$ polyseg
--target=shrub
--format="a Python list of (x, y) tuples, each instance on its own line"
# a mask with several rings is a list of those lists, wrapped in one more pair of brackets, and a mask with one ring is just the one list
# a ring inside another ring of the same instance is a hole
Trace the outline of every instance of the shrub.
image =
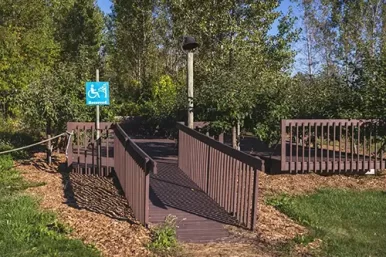
[(172, 255), (176, 252), (178, 248), (178, 244), (176, 232), (177, 225), (176, 224), (176, 216), (168, 215), (163, 223), (153, 228), (152, 229), (152, 240), (147, 247), (154, 253), (160, 256), (167, 256)]

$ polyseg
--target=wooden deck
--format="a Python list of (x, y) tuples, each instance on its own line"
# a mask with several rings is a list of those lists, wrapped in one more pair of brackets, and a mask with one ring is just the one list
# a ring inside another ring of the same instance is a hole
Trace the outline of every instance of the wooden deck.
[[(230, 215), (204, 192), (187, 176), (178, 167), (178, 160), (176, 143), (172, 140), (162, 139), (135, 139), (134, 141), (157, 162), (158, 173), (150, 175), (150, 189), (149, 196), (150, 200), (149, 213), (149, 222), (152, 224), (158, 224), (164, 221), (169, 214), (177, 217), (177, 238), (183, 242), (204, 243), (220, 241), (226, 241), (229, 237), (229, 232), (223, 225), (237, 225), (238, 223), (236, 219)], [(95, 174), (93, 171), (93, 164), (96, 164), (96, 149), (79, 149), (79, 166), (77, 159), (73, 161), (73, 167), (79, 172), (85, 174)], [(107, 151), (105, 146), (102, 147), (102, 165), (105, 168), (113, 167), (114, 163), (114, 150), (111, 142)], [(73, 152), (77, 154), (78, 150), (75, 146)]]
[(224, 224), (237, 225), (237, 220), (230, 215), (204, 192), (178, 168), (177, 161), (177, 149), (174, 141), (162, 139), (136, 139), (135, 142), (157, 162), (158, 168), (158, 175), (152, 174), (150, 180), (150, 215), (149, 219), (150, 223), (157, 224), (163, 222), (166, 216), (170, 214), (177, 217), (177, 236), (180, 241), (187, 242), (203, 243), (226, 240), (229, 235), (228, 230), (224, 228)]
[[(385, 168), (386, 158), (382, 159), (378, 158), (377, 162), (374, 164), (375, 160), (366, 153), (366, 155), (360, 154), (352, 154), (349, 152), (335, 150), (319, 149), (305, 147), (304, 152), (300, 145), (297, 150), (295, 143), (292, 147), (292, 156), (290, 149), (290, 144), (287, 140), (286, 148), (285, 163), (284, 169), (281, 165), (281, 145), (279, 142), (276, 146), (270, 147), (255, 137), (247, 136), (241, 139), (240, 145), (241, 151), (245, 152), (252, 155), (257, 156), (265, 160), (266, 164), (266, 171), (271, 174), (282, 173), (288, 173), (295, 170), (297, 166), (300, 171), (306, 171), (309, 167), (311, 171), (322, 173), (329, 169), (331, 175), (334, 172), (338, 173), (345, 170), (360, 171), (356, 174), (361, 174), (372, 168), (380, 169), (382, 166), (382, 161)], [(227, 137), (225, 143), (231, 145), (231, 139)], [(298, 157), (296, 157), (296, 151), (298, 151)], [(373, 166), (369, 166), (371, 162)]]

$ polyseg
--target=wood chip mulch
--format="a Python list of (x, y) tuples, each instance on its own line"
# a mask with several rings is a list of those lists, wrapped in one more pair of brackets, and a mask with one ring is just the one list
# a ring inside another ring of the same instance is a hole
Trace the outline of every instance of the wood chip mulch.
[[(62, 155), (55, 156), (55, 164), (50, 167), (44, 163), (45, 154), (36, 154), (32, 159), (18, 164), (18, 168), (27, 180), (35, 182), (46, 182), (45, 186), (28, 189), (28, 192), (40, 198), (42, 208), (52, 210), (56, 212), (60, 221), (69, 225), (73, 230), (71, 237), (93, 244), (106, 256), (146, 256), (150, 254), (144, 246), (149, 241), (149, 232), (135, 221), (129, 206), (119, 190), (116, 181), (112, 178), (102, 178), (63, 172), (58, 172), (59, 166), (64, 160)], [(231, 243), (223, 243), (199, 245), (195, 244), (183, 244), (185, 256), (275, 256), (274, 251), (269, 250), (271, 246), (292, 239), (298, 235), (307, 233), (307, 229), (293, 221), (272, 207), (265, 204), (266, 197), (283, 194), (295, 195), (311, 193), (320, 188), (339, 188), (361, 190), (375, 189), (380, 190), (386, 190), (386, 174), (378, 176), (345, 176), (341, 175), (325, 176), (314, 174), (284, 175), (268, 175), (264, 173), (259, 173), (259, 207), (257, 232), (249, 232), (244, 230), (230, 229), (238, 238), (244, 238)], [(320, 245), (319, 241), (310, 244)]]
[(80, 175), (73, 173), (59, 172), (60, 168), (59, 165), (65, 161), (62, 155), (55, 156), (53, 166), (48, 166), (44, 161), (45, 154), (35, 154), (31, 160), (25, 161), (17, 164), (18, 168), (26, 180), (33, 182), (43, 182), (47, 185), (27, 189), (27, 192), (41, 199), (40, 204), (43, 209), (51, 210), (56, 213), (60, 221), (70, 226), (73, 230), (70, 237), (82, 240), (83, 242), (93, 244), (102, 252), (103, 256), (111, 257), (136, 256), (147, 256), (150, 254), (144, 246), (149, 240), (149, 232), (134, 219), (131, 211), (124, 198), (115, 185), (116, 181), (111, 178), (103, 178), (91, 176)]
[[(294, 195), (300, 195), (314, 192), (319, 189), (326, 188), (335, 188), (359, 190), (386, 190), (386, 174), (384, 173), (375, 176), (371, 175), (357, 176), (333, 175), (335, 176), (322, 176), (314, 173), (293, 175), (287, 174), (275, 175), (271, 175), (261, 172), (259, 175), (259, 213), (257, 230), (259, 234), (260, 240), (273, 244), (291, 239), (298, 235), (307, 233), (307, 229), (291, 220), (285, 215), (281, 213), (271, 206), (265, 204), (266, 197), (283, 194)], [(319, 244), (317, 241), (315, 244)]]

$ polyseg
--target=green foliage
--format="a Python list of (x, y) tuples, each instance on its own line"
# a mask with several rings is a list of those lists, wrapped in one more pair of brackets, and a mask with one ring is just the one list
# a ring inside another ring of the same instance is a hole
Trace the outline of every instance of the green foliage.
[(23, 180), (19, 172), (12, 169), (13, 163), (12, 159), (8, 156), (0, 156), (0, 256), (8, 257), (15, 256), (65, 256), (69, 257), (88, 256), (100, 256), (98, 251), (82, 244), (80, 240), (70, 240), (66, 236), (70, 231), (70, 229), (56, 220), (55, 216), (51, 213), (40, 210), (37, 200), (23, 194), (21, 191), (31, 186), (39, 186), (38, 184), (32, 185)]
[(5, 120), (10, 118), (21, 123), (31, 130), (40, 132), (47, 129), (53, 132), (58, 131), (63, 131), (65, 122), (72, 120), (88, 120), (89, 111), (85, 108), (83, 87), (84, 82), (94, 77), (95, 69), (100, 66), (99, 50), (102, 42), (103, 17), (100, 11), (94, 4), (95, 0), (75, 0), (64, 3), (55, 0), (51, 1), (25, 0), (15, 2), (6, 0), (0, 3), (0, 30), (1, 34), (0, 45), (0, 96), (2, 100), (0, 105), (1, 115)]
[(6, 155), (4, 155), (0, 157), (0, 171), (3, 172), (10, 170), (13, 166), (13, 161), (11, 157), (12, 156)]
[(177, 251), (178, 245), (176, 234), (176, 217), (170, 215), (165, 218), (165, 220), (163, 223), (157, 226), (152, 229), (152, 240), (147, 247), (153, 252), (161, 256), (168, 256)]
[(310, 195), (296, 196), (280, 196), (266, 201), (290, 217), (309, 228), (311, 233), (295, 238), (296, 243), (306, 244), (310, 242), (315, 238), (319, 238), (323, 240), (320, 256), (383, 256), (386, 254), (385, 250), (386, 234), (386, 212), (385, 193), (381, 191), (362, 191), (330, 189), (324, 189)]

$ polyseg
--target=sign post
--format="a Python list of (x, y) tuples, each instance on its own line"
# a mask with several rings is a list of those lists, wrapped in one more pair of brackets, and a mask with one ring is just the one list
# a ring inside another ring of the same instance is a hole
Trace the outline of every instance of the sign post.
[[(97, 171), (100, 175), (101, 173), (101, 149), (100, 130), (100, 109), (99, 105), (96, 105), (96, 133), (97, 151)], [(96, 72), (96, 82), (99, 82), (99, 69), (97, 69)]]
[(109, 82), (99, 82), (99, 71), (97, 68), (96, 73), (96, 82), (86, 82), (86, 105), (96, 105), (96, 131), (97, 153), (97, 168), (99, 173), (101, 170), (101, 149), (100, 126), (100, 105), (110, 105), (109, 90)]

